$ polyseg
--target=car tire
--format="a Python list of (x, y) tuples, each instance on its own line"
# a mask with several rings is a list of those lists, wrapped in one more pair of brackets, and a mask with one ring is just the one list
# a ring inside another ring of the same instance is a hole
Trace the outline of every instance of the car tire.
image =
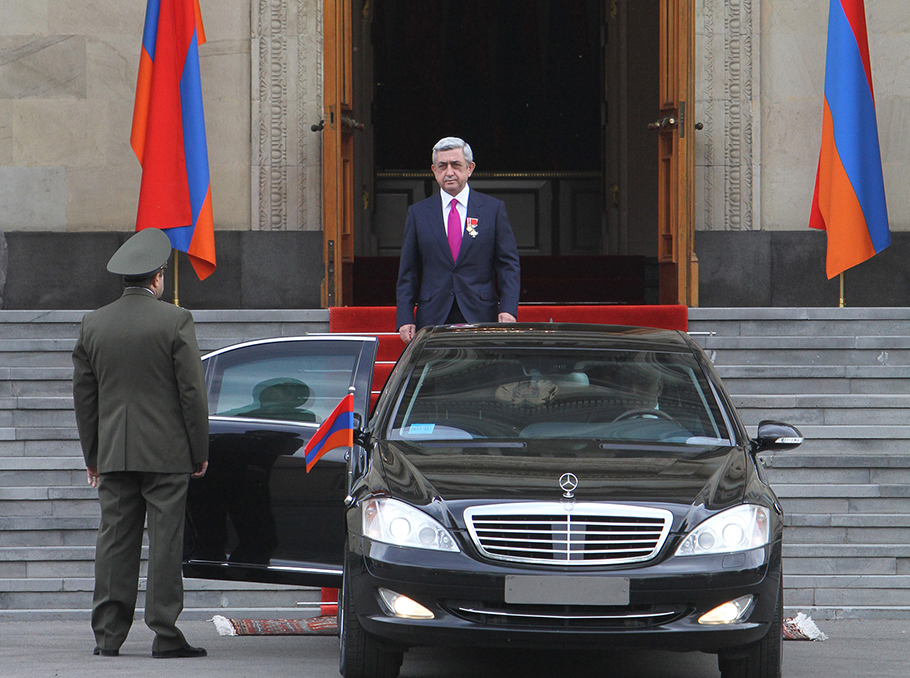
[(339, 671), (344, 678), (397, 678), (403, 659), (403, 653), (384, 650), (378, 644), (361, 626), (354, 610), (347, 572), (346, 566), (338, 608), (339, 648)]
[(721, 654), (718, 658), (718, 664), (722, 678), (781, 678), (782, 647), (783, 637), (782, 629), (783, 625), (783, 589), (781, 584), (773, 617), (767, 634), (758, 642), (746, 648), (746, 655), (733, 657)]

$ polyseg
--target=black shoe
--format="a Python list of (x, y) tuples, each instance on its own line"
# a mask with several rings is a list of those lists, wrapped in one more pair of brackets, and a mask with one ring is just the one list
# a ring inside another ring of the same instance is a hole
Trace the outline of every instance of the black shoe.
[(172, 650), (159, 650), (152, 653), (154, 658), (181, 658), (204, 657), (208, 655), (205, 649), (200, 647), (193, 647), (188, 644)]
[(115, 657), (119, 656), (119, 649), (104, 649), (96, 646), (93, 651), (93, 655), (99, 656), (110, 657)]

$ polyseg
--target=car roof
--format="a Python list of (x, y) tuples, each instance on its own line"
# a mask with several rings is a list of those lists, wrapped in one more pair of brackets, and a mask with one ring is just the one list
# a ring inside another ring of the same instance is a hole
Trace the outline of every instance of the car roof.
[(428, 328), (420, 333), (415, 341), (425, 348), (440, 348), (452, 346), (476, 345), (527, 347), (542, 346), (589, 347), (639, 350), (692, 351), (692, 345), (686, 334), (680, 331), (642, 327), (569, 323), (498, 323), (492, 324), (441, 326)]

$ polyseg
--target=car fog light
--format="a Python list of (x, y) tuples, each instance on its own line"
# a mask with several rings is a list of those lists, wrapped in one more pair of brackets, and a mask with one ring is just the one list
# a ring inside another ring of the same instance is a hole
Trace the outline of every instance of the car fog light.
[(735, 623), (741, 621), (746, 615), (751, 607), (753, 599), (753, 595), (747, 595), (725, 603), (703, 615), (697, 620), (701, 624), (710, 625)]
[(433, 619), (434, 615), (430, 610), (413, 600), (407, 597), (390, 590), (380, 587), (379, 592), (382, 600), (388, 608), (391, 613), (398, 617), (413, 619)]

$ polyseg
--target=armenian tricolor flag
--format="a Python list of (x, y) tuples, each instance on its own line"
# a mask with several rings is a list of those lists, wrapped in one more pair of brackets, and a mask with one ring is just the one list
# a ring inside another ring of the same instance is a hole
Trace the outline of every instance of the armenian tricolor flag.
[(827, 274), (829, 279), (879, 253), (891, 244), (883, 176), (863, 0), (830, 0), (825, 85), (825, 96), (822, 143), (809, 227), (827, 230)]
[(214, 227), (199, 62), (198, 46), (206, 42), (198, 0), (148, 0), (144, 30), (130, 143), (142, 166), (142, 173), (136, 230), (152, 227), (160, 228), (168, 235), (174, 248), (187, 253), (200, 280), (208, 277), (215, 269)]
[(331, 414), (320, 426), (304, 448), (307, 473), (322, 456), (331, 450), (340, 447), (349, 447), (353, 445), (354, 420), (353, 414), (354, 406), (354, 393), (349, 393), (340, 401)]

